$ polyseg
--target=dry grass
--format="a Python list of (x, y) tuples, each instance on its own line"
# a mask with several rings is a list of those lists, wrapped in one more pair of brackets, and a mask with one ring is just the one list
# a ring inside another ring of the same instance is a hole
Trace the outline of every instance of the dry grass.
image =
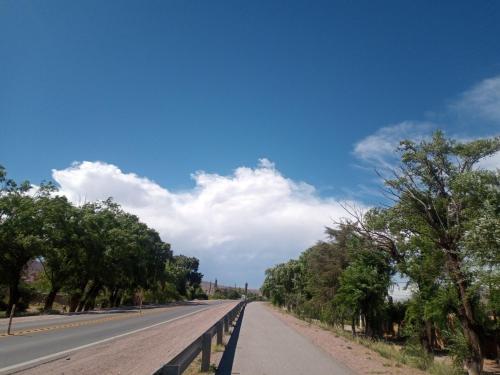
[(436, 361), (428, 354), (418, 350), (406, 350), (401, 346), (382, 341), (359, 336), (353, 337), (350, 332), (333, 327), (317, 321), (311, 323), (322, 328), (333, 332), (334, 334), (362, 345), (374, 351), (387, 359), (395, 361), (397, 364), (406, 365), (425, 371), (433, 375), (462, 375), (466, 372), (447, 363)]

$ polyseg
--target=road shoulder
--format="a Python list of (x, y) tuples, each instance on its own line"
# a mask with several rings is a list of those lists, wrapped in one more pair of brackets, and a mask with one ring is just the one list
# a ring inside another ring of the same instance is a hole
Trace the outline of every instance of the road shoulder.
[(263, 303), (255, 302), (247, 305), (241, 323), (241, 328), (235, 350), (234, 361), (230, 366), (223, 366), (216, 373), (220, 375), (238, 374), (245, 375), (299, 375), (322, 374), (350, 375), (354, 373), (335, 360), (300, 334), (292, 329), (273, 314)]
[(383, 357), (374, 351), (359, 344), (337, 335), (332, 331), (299, 319), (292, 315), (280, 309), (274, 307), (265, 303), (265, 308), (281, 321), (327, 353), (333, 358), (347, 367), (360, 374), (413, 375), (425, 375), (426, 373), (417, 369), (400, 364), (392, 360)]

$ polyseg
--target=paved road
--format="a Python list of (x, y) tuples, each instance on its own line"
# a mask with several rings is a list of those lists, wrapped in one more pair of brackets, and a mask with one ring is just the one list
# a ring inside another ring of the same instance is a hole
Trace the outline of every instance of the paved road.
[[(130, 317), (140, 312), (138, 307), (119, 307), (119, 308), (96, 310), (79, 313), (72, 313), (57, 315), (37, 315), (14, 318), (13, 331), (20, 333), (35, 328), (37, 329), (45, 327), (50, 327), (72, 323), (99, 320), (106, 318), (110, 319), (114, 317), (123, 317), (128, 313)], [(188, 304), (193, 302), (179, 302), (166, 305), (145, 305), (142, 310), (146, 313), (151, 310), (156, 310), (176, 306), (180, 304)], [(3, 317), (0, 321), (0, 337), (6, 335), (8, 319)], [(216, 301), (208, 301), (211, 303), (219, 303)]]
[[(51, 327), (55, 325), (88, 321), (126, 314), (130, 314), (139, 312), (136, 308), (129, 308), (127, 309), (104, 310), (98, 311), (93, 311), (82, 313), (78, 313), (62, 315), (39, 315), (14, 318), (13, 330), (20, 332), (34, 328)], [(7, 317), (0, 320), (0, 336), (4, 336), (7, 329), (8, 321)]]
[(262, 303), (250, 303), (246, 308), (243, 318), (238, 339), (231, 373), (245, 375), (306, 375), (317, 374), (354, 375), (354, 373), (332, 359), (328, 354), (273, 315)]
[(187, 305), (153, 309), (144, 311), (142, 316), (136, 313), (89, 314), (84, 316), (72, 317), (62, 317), (47, 319), (41, 319), (38, 328), (34, 321), (20, 323), (18, 328), (25, 331), (22, 335), (0, 337), (0, 373), (5, 372), (8, 368), (38, 359), (78, 347), (85, 346), (157, 324), (204, 310), (225, 302), (213, 301), (206, 303), (191, 303)]

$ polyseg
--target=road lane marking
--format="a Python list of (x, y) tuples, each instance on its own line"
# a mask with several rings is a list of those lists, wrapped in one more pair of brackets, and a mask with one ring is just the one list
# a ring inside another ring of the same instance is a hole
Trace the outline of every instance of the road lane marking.
[(124, 313), (124, 315), (115, 316), (109, 317), (105, 317), (98, 319), (86, 320), (68, 323), (55, 325), (51, 326), (22, 329), (14, 331), (9, 335), (5, 333), (0, 334), (0, 338), (5, 337), (20, 336), (33, 333), (49, 331), (58, 329), (78, 327), (86, 325), (95, 324), (112, 320), (116, 320), (128, 318), (132, 313)]
[(79, 350), (110, 341), (133, 334), (155, 327), (178, 320), (195, 314), (206, 310), (212, 307), (214, 305), (177, 317), (145, 327), (121, 334), (87, 344), (62, 351), (48, 355), (36, 358), (32, 360), (9, 366), (0, 369), (0, 373), (7, 373), (13, 370), (18, 370), (22, 369), (24, 370), (43, 364), (44, 360), (46, 362), (54, 358)]
[[(60, 329), (69, 328), (73, 328), (93, 324), (97, 324), (113, 320), (119, 320), (123, 319), (132, 318), (136, 316), (140, 316), (138, 311), (130, 311), (132, 312), (114, 313), (111, 314), (117, 314), (115, 315), (107, 317), (103, 317), (96, 319), (84, 320), (66, 323), (58, 324), (50, 326), (21, 329), (13, 332), (9, 335), (5, 332), (0, 334), (0, 339), (15, 336), (20, 336), (28, 334), (43, 332)], [(160, 313), (164, 311), (164, 307), (159, 309), (143, 310), (141, 315), (150, 315)], [(180, 306), (174, 306), (172, 307), (166, 307), (169, 308), (174, 308)]]

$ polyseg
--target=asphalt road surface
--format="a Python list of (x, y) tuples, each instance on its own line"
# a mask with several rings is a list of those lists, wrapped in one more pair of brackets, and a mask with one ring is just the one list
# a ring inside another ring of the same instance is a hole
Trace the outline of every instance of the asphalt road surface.
[[(100, 342), (146, 329), (152, 326), (167, 323), (172, 320), (194, 314), (224, 302), (216, 301), (197, 303), (190, 303), (185, 305), (164, 307), (144, 310), (140, 315), (138, 311), (125, 310), (69, 316), (43, 317), (29, 319), (21, 317), (17, 323), (14, 319), (14, 336), (0, 336), (0, 373), (10, 372), (42, 358), (54, 357), (63, 352), (93, 345)], [(5, 321), (1, 321), (0, 328), (2, 334), (6, 325)]]
[(355, 375), (352, 371), (337, 362), (325, 352), (276, 317), (261, 303), (250, 303), (246, 307), (242, 321), (231, 371), (232, 374), (251, 375), (307, 375), (316, 374)]

